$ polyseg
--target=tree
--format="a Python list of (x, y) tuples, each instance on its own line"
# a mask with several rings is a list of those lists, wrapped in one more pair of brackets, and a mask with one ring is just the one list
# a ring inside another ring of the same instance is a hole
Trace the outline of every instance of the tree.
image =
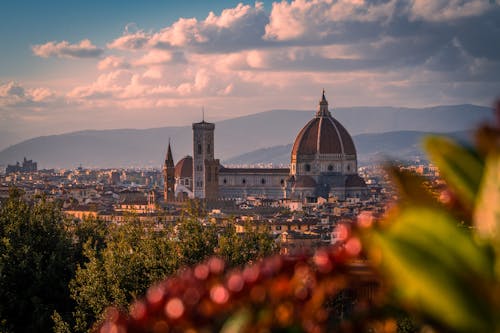
[(219, 237), (218, 246), (218, 253), (226, 262), (230, 266), (241, 266), (261, 258), (266, 257), (276, 252), (277, 246), (274, 240), (269, 232), (269, 228), (260, 228), (252, 225), (246, 222), (244, 232), (240, 234), (237, 233), (234, 223), (228, 223), (224, 230)]
[(177, 246), (179, 256), (180, 264), (185, 265), (193, 265), (215, 254), (218, 242), (217, 230), (215, 224), (210, 224), (203, 226), (197, 218), (192, 216), (186, 216), (177, 224), (177, 237), (178, 241)]
[(84, 332), (90, 329), (92, 324), (101, 319), (105, 308), (111, 304), (120, 307), (126, 307), (131, 301), (144, 293), (148, 286), (162, 279), (179, 267), (173, 241), (167, 231), (155, 230), (153, 223), (141, 222), (135, 218), (131, 218), (123, 225), (110, 225), (104, 247), (100, 249), (94, 246), (90, 240), (85, 243), (84, 252), (87, 262), (79, 266), (73, 279), (70, 284), (71, 296), (76, 302), (74, 317), (76, 331)]
[(54, 311), (65, 313), (71, 311), (72, 303), (69, 297), (68, 284), (74, 271), (74, 250), (70, 239), (66, 230), (63, 216), (58, 208), (52, 203), (46, 201), (43, 197), (37, 202), (31, 205), (22, 200), (22, 192), (16, 189), (11, 189), (9, 199), (0, 209), (0, 300), (0, 330), (5, 332), (14, 331), (50, 331), (53, 324), (51, 317)]
[[(258, 331), (299, 332), (308, 331), (377, 332), (413, 332), (420, 329), (443, 332), (500, 332), (500, 101), (497, 107), (497, 127), (484, 126), (477, 132), (478, 142), (477, 147), (471, 147), (440, 137), (427, 138), (425, 145), (433, 162), (440, 168), (440, 172), (447, 185), (445, 196), (431, 194), (422, 177), (393, 167), (389, 168), (400, 194), (400, 199), (380, 221), (359, 224), (359, 228), (348, 234), (344, 245), (320, 249), (311, 257), (303, 256), (290, 258), (274, 256), (242, 269), (222, 269), (212, 273), (209, 279), (193, 279), (187, 274), (172, 277), (164, 282), (177, 287), (162, 296), (160, 305), (148, 306), (148, 299), (138, 302), (144, 311), (114, 316), (101, 326), (103, 332), (115, 332), (117, 328), (137, 332), (160, 326), (176, 331), (195, 330), (253, 332)], [(340, 307), (341, 313), (352, 312), (343, 305), (356, 307), (349, 319), (328, 310), (324, 303), (329, 299), (332, 303), (331, 310)], [(370, 257), (373, 271), (364, 269), (352, 260), (364, 258), (366, 254)], [(183, 302), (184, 294), (194, 289), (198, 290), (196, 303)], [(360, 291), (359, 298), (352, 299), (349, 290)], [(226, 236), (228, 245), (235, 231), (229, 229)], [(220, 252), (233, 256), (237, 254), (229, 248)], [(167, 310), (158, 313), (157, 307)], [(378, 290), (371, 289), (370, 285), (376, 286)]]
[[(143, 294), (149, 286), (163, 279), (182, 266), (193, 265), (217, 254), (226, 258), (230, 266), (241, 265), (269, 254), (274, 250), (274, 242), (265, 230), (254, 230), (249, 227), (244, 235), (236, 234), (233, 224), (229, 224), (220, 234), (215, 224), (202, 224), (203, 209), (199, 202), (189, 202), (175, 230), (166, 229), (158, 230), (154, 224), (140, 221), (132, 216), (122, 225), (107, 225), (108, 231), (102, 246), (96, 246), (95, 236), (89, 237), (83, 248), (84, 261), (78, 268), (70, 285), (71, 295), (76, 303), (74, 315), (75, 330), (82, 332), (89, 330), (92, 324), (101, 320), (105, 309), (110, 305), (123, 308)], [(76, 229), (81, 236), (88, 228), (83, 224), (80, 231)]]

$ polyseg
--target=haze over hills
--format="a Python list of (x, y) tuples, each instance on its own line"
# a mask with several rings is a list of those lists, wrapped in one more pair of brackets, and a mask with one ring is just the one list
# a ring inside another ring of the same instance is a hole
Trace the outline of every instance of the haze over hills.
[[(11, 164), (21, 160), (25, 156), (39, 162), (39, 168), (74, 168), (81, 164), (85, 167), (161, 167), (169, 138), (171, 139), (174, 159), (177, 160), (192, 152), (192, 133), (191, 126), (144, 129), (90, 130), (33, 138), (11, 146), (0, 152), (0, 164)], [(452, 132), (473, 129), (478, 123), (492, 120), (491, 108), (472, 105), (457, 105), (415, 109), (410, 108), (376, 107), (331, 108), (332, 115), (340, 121), (354, 137), (360, 156), (377, 152), (398, 150), (389, 145), (410, 146), (422, 133), (404, 133), (388, 135), (386, 132), (408, 131), (429, 132)], [(314, 116), (314, 111), (274, 110), (217, 122), (215, 131), (216, 157), (226, 162), (235, 163), (242, 154), (265, 148), (274, 147), (268, 153), (268, 162), (272, 162), (271, 157), (281, 160), (278, 155), (287, 156), (285, 160), (289, 160), (290, 146), (299, 130)], [(374, 133), (369, 136), (355, 136), (355, 134)], [(386, 133), (380, 136), (376, 133)]]
[[(421, 146), (421, 141), (425, 136), (436, 133), (417, 131), (397, 131), (393, 132), (370, 134), (361, 134), (353, 136), (354, 143), (357, 149), (358, 161), (361, 165), (369, 161), (391, 158), (392, 159), (408, 159), (417, 156), (424, 156)], [(223, 161), (223, 164), (236, 166), (243, 165), (255, 165), (270, 164), (287, 166), (290, 162), (291, 152), (293, 144), (288, 144), (259, 149), (233, 157)], [(446, 135), (465, 142), (470, 141), (472, 135), (470, 131), (447, 132)]]

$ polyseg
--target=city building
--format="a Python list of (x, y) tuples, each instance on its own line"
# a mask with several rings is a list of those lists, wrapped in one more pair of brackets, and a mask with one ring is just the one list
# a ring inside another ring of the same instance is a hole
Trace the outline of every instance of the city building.
[(25, 156), (24, 159), (22, 163), (22, 165), (18, 162), (17, 161), (15, 165), (8, 165), (6, 169), (6, 174), (14, 173), (19, 172), (33, 172), (37, 171), (37, 162), (33, 162), (33, 160), (27, 160)]
[[(354, 143), (349, 133), (330, 113), (324, 90), (317, 111), (312, 120), (307, 123), (298, 134), (293, 145), (290, 168), (228, 168), (221, 165), (215, 157), (214, 135), (215, 124), (203, 121), (193, 124), (193, 157), (188, 156), (180, 160), (174, 168), (173, 163), (169, 158), (165, 161), (164, 174), (168, 168), (175, 177), (175, 197), (168, 201), (182, 201), (188, 198), (197, 198), (211, 200), (229, 200), (244, 199), (250, 196), (277, 200), (282, 199), (299, 200), (305, 202), (317, 202), (318, 198), (333, 198), (343, 200), (350, 198), (364, 198), (369, 194), (364, 179), (357, 174), (357, 156)], [(172, 181), (165, 179), (165, 193), (172, 193)]]

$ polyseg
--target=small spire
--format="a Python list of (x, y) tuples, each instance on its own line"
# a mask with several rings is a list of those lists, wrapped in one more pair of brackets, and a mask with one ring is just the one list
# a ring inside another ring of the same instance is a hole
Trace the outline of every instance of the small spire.
[(326, 99), (325, 94), (325, 90), (323, 87), (322, 93), (322, 97), (320, 101), (318, 106), (318, 110), (316, 114), (316, 117), (331, 116), (330, 112), (328, 110), (328, 102)]
[(202, 106), (202, 122), (206, 121), (204, 119), (204, 106)]
[(169, 139), (167, 154), (166, 158), (165, 163), (166, 166), (171, 167), (173, 166), (173, 159), (171, 147), (170, 138)]

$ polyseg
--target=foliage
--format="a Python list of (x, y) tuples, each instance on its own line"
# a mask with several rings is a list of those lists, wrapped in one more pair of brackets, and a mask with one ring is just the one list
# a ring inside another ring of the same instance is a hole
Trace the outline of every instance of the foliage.
[(214, 255), (218, 243), (217, 236), (217, 230), (214, 224), (210, 224), (203, 226), (197, 218), (198, 217), (188, 216), (182, 219), (177, 226), (178, 251), (180, 264), (185, 265), (192, 265)]
[(10, 197), (0, 210), (0, 300), (0, 331), (6, 332), (13, 331), (50, 331), (52, 324), (51, 316), (54, 311), (66, 312), (70, 310), (72, 305), (69, 297), (68, 284), (74, 271), (72, 243), (66, 231), (63, 216), (54, 204), (46, 201), (42, 198), (31, 206), (22, 199), (22, 193), (15, 189), (11, 189)]
[(260, 229), (252, 227), (251, 223), (245, 223), (244, 232), (240, 234), (236, 234), (236, 229), (234, 223), (228, 223), (223, 232), (220, 236), (218, 242), (218, 255), (225, 260), (226, 264), (232, 267), (241, 266), (256, 260), (261, 259), (276, 253), (277, 246), (272, 237), (268, 228), (264, 228)]
[(90, 238), (84, 245), (84, 255), (87, 259), (86, 263), (78, 267), (75, 276), (70, 285), (71, 295), (76, 302), (76, 306), (74, 314), (76, 322), (75, 329), (79, 331), (85, 331), (90, 328), (91, 324), (100, 318), (105, 308), (110, 304), (124, 307), (133, 299), (144, 292), (148, 286), (174, 271), (177, 266), (175, 259), (173, 244), (165, 231), (155, 230), (155, 225), (141, 222), (136, 219), (131, 219), (121, 226), (110, 225), (104, 247), (100, 250)]
[[(395, 167), (387, 168), (400, 192), (400, 200), (382, 220), (373, 225), (372, 220), (362, 217), (356, 234), (347, 235), (344, 246), (319, 250), (311, 257), (270, 257), (241, 269), (227, 269), (223, 261), (214, 258), (185, 270), (150, 288), (146, 298), (135, 301), (128, 314), (111, 309), (101, 327), (101, 332), (113, 332), (125, 329), (129, 332), (162, 331), (201, 331), (252, 332), (256, 331), (297, 332), (343, 331), (352, 332), (415, 332), (420, 329), (435, 332), (500, 332), (500, 102), (498, 108), (498, 128), (484, 127), (478, 131), (478, 145), (472, 148), (442, 137), (429, 137), (425, 144), (432, 160), (439, 168), (448, 188), (437, 195), (429, 191), (423, 178)], [(365, 285), (358, 274), (349, 274), (358, 268), (352, 259), (359, 259), (359, 254), (367, 254), (374, 269), (372, 279), (378, 276), (378, 297), (363, 297)], [(356, 308), (346, 320), (338, 322), (339, 314), (332, 311), (345, 305)], [(239, 256), (227, 250), (220, 250), (238, 263)], [(234, 230), (227, 229), (227, 235), (234, 234)], [(228, 243), (222, 235), (223, 244)]]
[[(146, 297), (135, 301), (131, 306), (129, 316), (115, 308), (110, 309), (107, 313), (106, 321), (101, 325), (101, 332), (116, 332), (124, 329), (128, 332), (169, 332), (203, 331), (210, 332), (248, 332), (271, 331), (282, 332), (323, 331), (331, 314), (323, 305), (327, 297), (339, 294), (348, 286), (358, 288), (360, 281), (351, 278), (348, 263), (358, 253), (345, 248), (330, 248), (319, 251), (313, 258), (304, 256), (300, 257), (273, 256), (238, 269), (227, 268), (223, 260), (214, 257), (202, 263), (186, 269), (149, 289)], [(364, 322), (352, 323), (351, 329), (356, 332), (363, 328)]]
[[(479, 144), (475, 149), (442, 137), (431, 137), (426, 140), (425, 145), (433, 161), (438, 167), (449, 188), (441, 199), (433, 197), (425, 188), (421, 178), (391, 168), (391, 172), (402, 191), (401, 202), (375, 230), (371, 230), (365, 235), (372, 261), (378, 264), (391, 286), (391, 293), (397, 305), (409, 311), (437, 329), (461, 332), (500, 332), (500, 277), (498, 269), (500, 260), (500, 217), (499, 210), (500, 188), (499, 173), (500, 169), (499, 146), (491, 143), (499, 141), (500, 135), (486, 140), (479, 138), (479, 142), (489, 141), (487, 148)], [(477, 132), (483, 133), (484, 129)]]
[(90, 236), (84, 246), (85, 263), (79, 266), (71, 283), (71, 295), (77, 304), (74, 313), (76, 331), (85, 331), (91, 328), (92, 324), (101, 319), (107, 306), (111, 304), (121, 309), (126, 308), (129, 303), (145, 293), (147, 287), (161, 280), (181, 267), (196, 264), (217, 253), (227, 255), (238, 254), (238, 264), (243, 264), (243, 260), (253, 260), (262, 255), (271, 253), (272, 240), (262, 236), (264, 232), (252, 232), (250, 237), (246, 238), (246, 243), (242, 246), (240, 237), (234, 233), (222, 230), (222, 235), (219, 239), (219, 231), (214, 224), (202, 225), (201, 220), (202, 208), (198, 202), (189, 202), (184, 214), (174, 229), (160, 228), (154, 224), (140, 221), (133, 216), (121, 226), (113, 225), (107, 226), (107, 233), (102, 244)]
[[(247, 240), (243, 247), (238, 235), (219, 230), (213, 225), (202, 225), (200, 218), (204, 208), (197, 202), (191, 203), (175, 230), (148, 222), (142, 222), (132, 215), (123, 225), (110, 224), (92, 217), (79, 221), (66, 220), (56, 204), (46, 201), (43, 196), (37, 198), (37, 202), (30, 204), (23, 199), (23, 193), (12, 188), (10, 198), (0, 209), (0, 318), (0, 332), (35, 331), (52, 331), (58, 332), (87, 331), (103, 316), (104, 310), (111, 304), (123, 308), (144, 293), (149, 286), (171, 274), (182, 266), (195, 264), (217, 253), (236, 254), (240, 255), (238, 263), (242, 260), (254, 260), (271, 248), (272, 241), (254, 232)], [(219, 232), (224, 233), (225, 244), (219, 240)]]

